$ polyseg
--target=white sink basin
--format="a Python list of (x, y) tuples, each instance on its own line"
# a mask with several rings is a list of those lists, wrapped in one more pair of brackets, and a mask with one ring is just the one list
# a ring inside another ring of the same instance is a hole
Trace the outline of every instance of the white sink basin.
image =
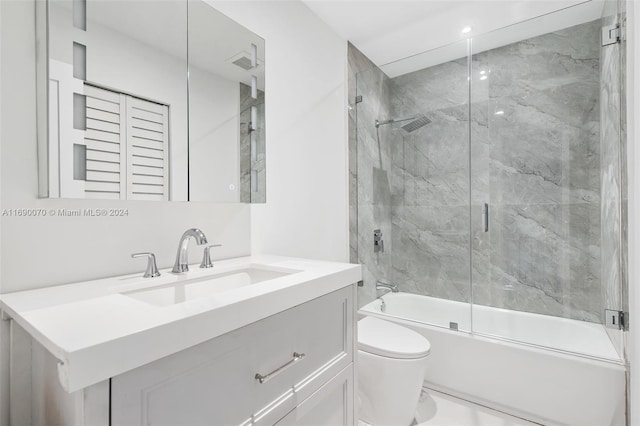
[(185, 280), (177, 283), (165, 284), (154, 287), (120, 293), (122, 294), (147, 303), (158, 306), (167, 306), (172, 305), (247, 286), (275, 279), (301, 271), (297, 270), (279, 269), (257, 265), (251, 265), (205, 276)]

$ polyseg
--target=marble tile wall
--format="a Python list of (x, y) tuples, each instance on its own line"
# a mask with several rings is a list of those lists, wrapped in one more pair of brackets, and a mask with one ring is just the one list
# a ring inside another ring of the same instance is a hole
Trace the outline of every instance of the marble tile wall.
[[(363, 264), (363, 286), (359, 288), (358, 299), (359, 307), (376, 298), (375, 285), (377, 281), (389, 282), (390, 278), (392, 245), (391, 234), (391, 188), (390, 184), (391, 162), (388, 129), (384, 127), (375, 128), (375, 120), (389, 117), (389, 78), (350, 43), (348, 47), (349, 63), (349, 104), (350, 196), (350, 250), (351, 262)], [(376, 228), (383, 232), (384, 251), (375, 253), (373, 246), (373, 232)], [(356, 95), (362, 96), (363, 102), (355, 104)]]
[[(265, 94), (263, 90), (258, 90), (258, 96), (256, 100), (251, 97), (251, 87), (243, 83), (239, 83), (240, 97), (240, 129), (239, 133), (240, 153), (240, 202), (247, 203), (262, 203), (266, 202), (266, 178), (265, 145), (266, 141), (265, 108)], [(251, 107), (254, 106), (258, 108), (257, 112), (258, 124), (254, 123), (254, 131), (250, 133), (248, 126), (251, 120)], [(251, 138), (255, 137), (255, 158), (251, 157)], [(252, 171), (257, 180), (254, 184), (256, 191), (252, 191)]]
[(467, 302), (471, 301), (469, 235), (470, 212), (469, 207), (469, 153), (468, 60), (465, 58), (391, 79), (391, 109), (393, 117), (404, 117), (422, 113), (430, 120), (430, 124), (408, 134), (400, 128), (391, 127), (393, 164), (392, 173), (392, 238), (393, 242), (392, 263), (392, 280), (405, 291)]
[[(352, 227), (359, 262), (367, 264), (370, 281), (375, 277), (392, 280), (405, 291), (511, 309), (600, 322), (604, 302), (601, 281), (601, 193), (601, 155), (610, 151), (600, 144), (600, 24), (599, 20), (473, 55), (470, 100), (467, 57), (391, 79), (375, 68), (357, 76), (357, 89), (368, 94), (357, 108), (357, 171), (351, 169), (357, 190), (358, 232)], [(372, 121), (388, 112), (393, 117), (423, 113), (433, 122), (409, 134), (394, 126), (386, 126), (379, 142)], [(371, 258), (369, 227), (385, 221), (388, 214), (391, 225), (385, 259)], [(490, 232), (484, 233), (480, 225), (481, 205), (490, 204)]]
[(490, 204), (490, 232), (484, 233), (472, 219), (472, 237), (473, 301), (478, 304), (597, 322), (601, 321), (602, 309), (600, 262), (600, 111), (599, 101), (600, 71), (600, 21), (595, 21), (473, 55), (471, 112), (474, 125), (486, 127), (480, 145), (472, 138), (472, 156), (482, 161), (471, 171), (478, 180), (487, 182), (488, 186), (472, 185), (472, 217), (477, 219), (481, 201)]

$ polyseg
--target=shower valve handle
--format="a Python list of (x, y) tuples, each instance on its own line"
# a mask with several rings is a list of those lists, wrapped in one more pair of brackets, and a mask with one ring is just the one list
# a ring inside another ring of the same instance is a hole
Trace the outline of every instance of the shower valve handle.
[(376, 253), (380, 252), (384, 252), (384, 242), (382, 239), (382, 232), (380, 229), (376, 229), (375, 231), (374, 229), (374, 252)]

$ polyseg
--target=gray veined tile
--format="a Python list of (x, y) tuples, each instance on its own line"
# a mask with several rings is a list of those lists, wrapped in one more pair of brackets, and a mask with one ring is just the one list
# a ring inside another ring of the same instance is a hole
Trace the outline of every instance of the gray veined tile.
[[(350, 126), (357, 134), (351, 141), (357, 154), (357, 165), (350, 161), (351, 175), (358, 181), (351, 191), (357, 192), (356, 223), (358, 258), (366, 264), (369, 282), (381, 277), (392, 280), (405, 291), (462, 301), (470, 301), (472, 285), (474, 303), (598, 322), (604, 305), (618, 302), (612, 290), (603, 289), (602, 282), (619, 282), (621, 272), (615, 256), (617, 236), (623, 224), (619, 212), (620, 196), (619, 168), (620, 102), (615, 78), (619, 73), (619, 53), (599, 49), (600, 21), (594, 21), (474, 55), (472, 59), (472, 102), (469, 106), (466, 58), (390, 79), (357, 52), (350, 52), (351, 72), (361, 71), (354, 80), (365, 99), (357, 107), (357, 126)], [(374, 120), (415, 114), (424, 113), (432, 123), (409, 134), (392, 125), (375, 128)], [(379, 256), (371, 252), (371, 234), (374, 227), (385, 230), (385, 253)], [(490, 233), (481, 232), (479, 220), (482, 204), (490, 204)], [(369, 288), (360, 291), (367, 297), (374, 297)]]

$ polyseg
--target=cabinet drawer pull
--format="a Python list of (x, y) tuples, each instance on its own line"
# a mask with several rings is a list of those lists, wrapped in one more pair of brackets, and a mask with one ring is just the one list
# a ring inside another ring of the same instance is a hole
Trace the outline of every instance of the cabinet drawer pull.
[(293, 352), (293, 358), (289, 361), (283, 365), (271, 372), (265, 375), (262, 375), (258, 373), (255, 375), (255, 379), (262, 384), (281, 373), (283, 371), (301, 359), (305, 357), (305, 353), (301, 353)]

